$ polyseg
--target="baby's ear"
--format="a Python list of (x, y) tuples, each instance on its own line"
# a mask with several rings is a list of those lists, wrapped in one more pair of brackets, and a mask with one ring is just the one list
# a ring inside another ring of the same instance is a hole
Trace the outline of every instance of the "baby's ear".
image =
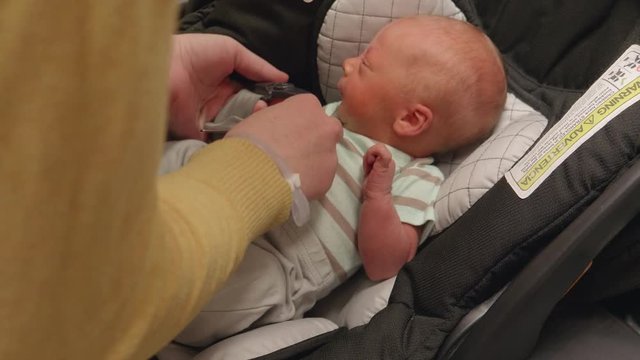
[(433, 113), (430, 108), (422, 104), (414, 104), (397, 116), (393, 124), (393, 129), (397, 136), (409, 137), (418, 135), (429, 129), (433, 121)]

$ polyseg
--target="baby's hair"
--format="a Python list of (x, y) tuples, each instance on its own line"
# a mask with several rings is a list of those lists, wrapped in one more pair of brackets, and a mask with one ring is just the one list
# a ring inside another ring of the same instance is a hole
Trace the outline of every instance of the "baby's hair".
[(450, 133), (448, 147), (445, 151), (466, 145), (487, 136), (495, 124), (503, 109), (506, 97), (506, 82), (502, 61), (498, 50), (488, 37), (478, 28), (467, 22), (450, 18), (434, 16), (420, 16), (407, 19), (423, 25), (424, 31), (428, 31), (429, 39), (438, 39), (437, 45), (433, 42), (418, 44), (413, 54), (415, 64), (409, 85), (419, 96), (421, 92), (429, 106), (434, 108), (436, 113), (445, 119)]
[[(460, 50), (467, 50), (465, 56), (468, 66), (457, 74), (465, 76), (467, 81), (462, 81), (458, 84), (466, 87), (462, 92), (465, 96), (457, 100), (462, 100), (459, 104), (465, 111), (460, 111), (452, 117), (451, 125), (461, 128), (466, 127), (476, 131), (466, 132), (467, 138), (461, 136), (459, 147), (488, 136), (503, 110), (506, 98), (506, 78), (502, 61), (499, 51), (487, 36), (474, 26), (465, 22), (480, 35), (476, 43), (470, 43), (474, 40), (469, 38), (459, 44)], [(469, 127), (465, 125), (471, 121), (480, 125)], [(483, 118), (482, 122), (473, 118)]]

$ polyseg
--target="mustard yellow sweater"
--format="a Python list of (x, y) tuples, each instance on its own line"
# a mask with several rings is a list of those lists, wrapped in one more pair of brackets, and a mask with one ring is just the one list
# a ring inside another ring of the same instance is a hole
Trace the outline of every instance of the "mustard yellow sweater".
[(271, 160), (244, 140), (223, 140), (205, 149), (183, 170), (159, 179), (155, 175), (165, 131), (170, 40), (176, 14), (175, 0), (74, 0), (47, 2), (32, 0), (0, 0), (0, 265), (0, 359), (146, 359), (169, 341), (189, 320), (239, 261), (249, 241), (272, 225), (285, 220), (290, 208), (290, 191)]

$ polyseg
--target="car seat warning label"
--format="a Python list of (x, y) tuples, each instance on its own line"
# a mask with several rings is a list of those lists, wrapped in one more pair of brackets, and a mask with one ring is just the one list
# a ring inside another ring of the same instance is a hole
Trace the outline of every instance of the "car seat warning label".
[(640, 100), (640, 45), (632, 45), (587, 91), (569, 110), (540, 140), (506, 175), (507, 181), (521, 199), (526, 198), (568, 157), (593, 135), (625, 109)]

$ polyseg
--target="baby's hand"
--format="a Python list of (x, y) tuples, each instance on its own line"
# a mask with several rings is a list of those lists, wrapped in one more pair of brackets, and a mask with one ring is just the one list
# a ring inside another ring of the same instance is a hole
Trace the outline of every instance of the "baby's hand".
[(391, 193), (392, 183), (395, 170), (395, 164), (388, 149), (382, 143), (379, 143), (369, 148), (364, 156), (363, 160), (364, 180), (362, 190), (362, 195), (364, 199), (370, 199), (390, 195)]
[(269, 104), (263, 100), (258, 100), (254, 106), (252, 113), (254, 113), (267, 107)]

